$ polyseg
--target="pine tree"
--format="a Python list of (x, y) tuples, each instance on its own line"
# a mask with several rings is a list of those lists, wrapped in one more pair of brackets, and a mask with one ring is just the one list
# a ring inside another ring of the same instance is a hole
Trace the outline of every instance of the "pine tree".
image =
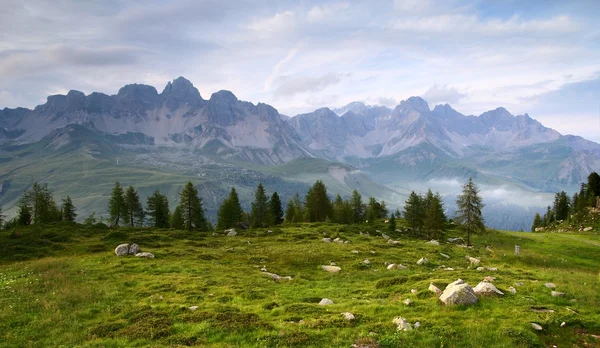
[(29, 207), (29, 210), (32, 216), (32, 223), (43, 223), (55, 221), (59, 221), (60, 217), (60, 211), (52, 196), (52, 191), (48, 188), (47, 184), (42, 185), (38, 183), (34, 183), (31, 188), (24, 193), (21, 202)]
[(597, 172), (593, 172), (589, 174), (588, 179), (587, 187), (588, 189), (588, 196), (590, 205), (593, 206), (595, 205), (595, 197), (596, 197), (600, 196), (600, 176)]
[(170, 215), (168, 202), (168, 198), (157, 189), (152, 195), (148, 197), (147, 202), (147, 209), (149, 220), (151, 226), (157, 228), (168, 228), (170, 225)]
[(470, 237), (472, 233), (485, 231), (484, 221), (481, 210), (484, 206), (477, 187), (473, 182), (471, 177), (469, 180), (463, 187), (463, 193), (457, 197), (457, 215), (456, 220), (467, 233), (467, 245), (470, 245)]
[(333, 222), (341, 224), (344, 223), (344, 202), (340, 194), (337, 194), (333, 203)]
[(180, 200), (179, 205), (184, 222), (184, 228), (189, 231), (195, 228), (200, 231), (207, 231), (208, 227), (201, 198), (198, 195), (198, 191), (190, 181), (184, 187), (180, 193)]
[(279, 196), (277, 192), (274, 192), (271, 197), (269, 201), (269, 211), (270, 223), (275, 226), (283, 223), (283, 217), (284, 213), (283, 212), (282, 203)]
[(553, 208), (556, 220), (565, 220), (568, 218), (570, 207), (570, 200), (566, 192), (563, 191), (556, 193)]
[(427, 207), (425, 212), (424, 227), (428, 232), (429, 236), (435, 238), (439, 238), (439, 232), (445, 231), (445, 225), (447, 219), (444, 212), (443, 202), (441, 196), (437, 192), (434, 196), (429, 189), (427, 197), (428, 202)]
[(355, 189), (352, 193), (351, 201), (350, 202), (352, 207), (353, 217), (353, 222), (356, 223), (360, 223), (364, 222), (365, 216), (364, 217), (365, 213), (364, 214), (365, 208), (360, 193)]
[(31, 224), (32, 220), (31, 208), (24, 202), (22, 200), (19, 205), (18, 216), (18, 224), (22, 226), (26, 226)]
[(294, 199), (290, 198), (287, 203), (286, 207), (285, 218), (285, 222), (287, 223), (291, 223), (295, 222), (295, 214), (297, 209), (296, 208), (294, 201)]
[(176, 206), (172, 215), (171, 218), (170, 222), (171, 228), (178, 230), (182, 230), (184, 227), (184, 220), (182, 215), (180, 206)]
[(388, 230), (391, 232), (395, 232), (396, 228), (396, 222), (395, 213), (392, 213), (389, 219), (388, 224)]
[(224, 200), (219, 209), (218, 214), (217, 226), (217, 230), (223, 230), (235, 227), (238, 223), (242, 221), (242, 217), (243, 211), (240, 204), (239, 198), (235, 189), (232, 187), (228, 198)]
[(542, 223), (542, 219), (539, 213), (536, 213), (535, 216), (531, 229), (531, 232), (535, 232), (536, 228), (541, 227)]
[(328, 196), (326, 187), (321, 180), (317, 180), (313, 186), (309, 190), (306, 196), (306, 217), (309, 222), (322, 222), (332, 218), (333, 214), (333, 210), (331, 202)]
[(110, 221), (112, 225), (118, 226), (123, 220), (126, 214), (126, 210), (124, 194), (123, 189), (119, 182), (116, 182), (111, 193), (111, 196), (109, 200), (109, 206), (108, 208), (110, 216)]
[(95, 213), (97, 212), (93, 211), (89, 216), (85, 218), (83, 223), (86, 225), (93, 225), (97, 223), (97, 218), (96, 220)]
[(424, 209), (424, 199), (413, 191), (409, 196), (406, 202), (405, 202), (403, 215), (406, 222), (410, 225), (412, 230), (414, 234), (420, 233), (424, 225), (425, 212)]
[(62, 216), (65, 221), (74, 222), (77, 215), (75, 211), (76, 210), (70, 197), (71, 196), (67, 196), (66, 198), (62, 200), (62, 205), (61, 209), (62, 213)]
[(254, 228), (264, 227), (267, 225), (269, 205), (268, 199), (264, 188), (262, 184), (263, 183), (259, 183), (255, 192), (254, 196), (254, 200), (251, 206), (251, 227)]
[(132, 185), (127, 190), (124, 197), (125, 211), (124, 219), (126, 219), (126, 223), (131, 227), (140, 226), (143, 224), (144, 216), (144, 212), (143, 207), (138, 194)]

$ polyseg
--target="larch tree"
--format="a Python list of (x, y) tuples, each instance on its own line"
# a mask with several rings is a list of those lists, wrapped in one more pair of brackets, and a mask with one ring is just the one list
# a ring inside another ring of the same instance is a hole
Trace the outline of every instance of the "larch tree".
[(313, 186), (309, 190), (306, 196), (306, 217), (309, 222), (322, 222), (332, 217), (333, 210), (331, 202), (328, 196), (326, 187), (322, 181), (317, 180)]
[(470, 237), (472, 233), (482, 232), (485, 231), (485, 226), (482, 214), (482, 210), (484, 206), (477, 187), (471, 177), (469, 180), (463, 187), (462, 194), (457, 197), (457, 211), (456, 222), (467, 232), (467, 245), (470, 245)]
[(168, 198), (157, 189), (152, 195), (148, 197), (146, 210), (147, 210), (150, 226), (157, 228), (168, 228), (170, 225), (170, 214), (168, 202)]
[(75, 207), (70, 196), (68, 196), (62, 200), (62, 205), (61, 207), (63, 220), (71, 222), (74, 222), (77, 216)]
[(365, 214), (365, 207), (363, 202), (362, 201), (362, 197), (360, 193), (355, 189), (352, 193), (352, 196), (350, 201), (352, 209), (353, 215), (353, 222), (356, 223), (360, 223), (364, 222)]
[(424, 223), (424, 227), (427, 231), (430, 237), (439, 238), (439, 233), (444, 231), (447, 218), (444, 212), (443, 201), (438, 192), (434, 195), (432, 194), (427, 196), (427, 200)]
[(242, 221), (243, 210), (240, 203), (238, 195), (235, 189), (232, 186), (229, 196), (224, 200), (219, 209), (216, 230), (223, 230), (235, 227), (238, 223)]
[(207, 231), (208, 228), (202, 201), (198, 194), (198, 191), (190, 181), (183, 188), (179, 195), (180, 195), (180, 200), (179, 205), (184, 223), (184, 229), (191, 231), (195, 228), (200, 231)]
[(138, 194), (133, 186), (129, 186), (129, 187), (125, 193), (124, 199), (125, 207), (125, 217), (127, 221), (127, 224), (131, 227), (139, 226), (143, 225), (144, 217), (144, 210)]
[(182, 230), (184, 227), (184, 220), (182, 215), (180, 206), (176, 206), (172, 214), (170, 222), (171, 228), (178, 230)]
[(404, 206), (403, 216), (406, 221), (410, 226), (414, 234), (420, 234), (424, 225), (425, 212), (424, 211), (424, 199), (413, 191), (409, 196)]
[(279, 225), (283, 222), (284, 214), (281, 200), (277, 192), (274, 192), (271, 197), (269, 201), (269, 211), (270, 223), (274, 226)]
[(109, 202), (108, 211), (109, 209), (110, 221), (112, 225), (118, 226), (123, 220), (126, 214), (126, 208), (125, 203), (124, 192), (122, 187), (119, 182), (116, 182), (112, 190)]
[(268, 198), (262, 183), (259, 183), (255, 192), (254, 196), (254, 200), (251, 206), (251, 226), (254, 228), (265, 227), (268, 221), (269, 205)]

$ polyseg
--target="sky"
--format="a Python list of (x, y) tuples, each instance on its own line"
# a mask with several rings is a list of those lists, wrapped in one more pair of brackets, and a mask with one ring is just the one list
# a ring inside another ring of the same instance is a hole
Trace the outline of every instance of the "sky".
[(525, 113), (564, 134), (575, 134), (600, 143), (600, 1), (426, 0), (375, 0), (367, 1), (173, 0), (169, 1), (79, 0), (3, 0), (0, 13), (0, 108), (22, 106), (31, 108), (44, 103), (48, 95), (63, 94), (74, 88), (87, 94), (96, 91), (115, 95), (124, 84), (137, 83), (154, 85), (160, 93), (168, 81), (183, 76), (193, 82), (205, 99), (218, 90), (230, 90), (241, 100), (270, 103), (282, 113), (291, 116), (324, 107), (339, 107), (353, 101), (392, 107), (410, 96), (422, 96), (431, 105), (449, 103), (459, 112), (476, 115), (501, 106), (516, 114)]

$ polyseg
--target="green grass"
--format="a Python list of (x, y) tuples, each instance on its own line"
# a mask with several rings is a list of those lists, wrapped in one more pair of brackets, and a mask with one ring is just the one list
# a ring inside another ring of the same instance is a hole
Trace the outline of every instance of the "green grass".
[[(166, 230), (136, 229), (109, 230), (105, 228), (58, 224), (44, 227), (31, 227), (0, 235), (0, 346), (12, 347), (69, 346), (113, 347), (132, 346), (207, 346), (274, 347), (308, 346), (321, 347), (349, 347), (356, 342), (383, 347), (488, 347), (598, 346), (600, 342), (591, 336), (600, 334), (599, 249), (597, 236), (549, 234), (536, 234), (493, 232), (475, 238), (475, 248), (467, 249), (448, 244), (437, 246), (396, 234), (402, 246), (391, 246), (375, 234), (375, 229), (384, 227), (304, 224), (266, 230), (239, 231), (237, 237)], [(488, 274), (496, 277), (495, 285), (507, 294), (502, 298), (483, 298), (472, 307), (444, 307), (427, 288), (430, 282), (442, 287), (460, 277), (474, 286)], [(113, 248), (123, 242), (134, 242), (155, 255), (154, 260), (114, 256)], [(397, 316), (405, 317), (412, 323), (420, 321), (421, 328), (408, 332), (397, 332), (391, 320)], [(484, 266), (499, 268), (496, 272), (481, 272), (469, 267), (465, 255), (480, 257)], [(259, 271), (264, 265), (269, 272), (292, 277), (291, 281), (276, 282)], [(343, 269), (339, 274), (325, 273), (318, 266), (334, 262)], [(551, 297), (545, 282), (554, 282), (565, 297)], [(350, 240), (348, 244), (322, 243), (323, 235)], [(403, 263), (408, 270), (386, 270), (384, 262)], [(424, 256), (431, 260), (428, 266), (417, 266), (415, 261)], [(356, 321), (345, 321), (340, 313), (354, 312)], [(505, 291), (516, 282), (522, 282), (515, 295)], [(319, 306), (318, 302), (325, 297), (335, 301), (331, 306)], [(537, 322), (545, 328), (542, 332), (533, 331), (529, 322)], [(537, 313), (532, 308), (552, 308), (555, 313)], [(521, 255), (514, 256), (514, 244), (521, 245)], [(415, 301), (410, 307), (401, 303), (406, 297)], [(448, 272), (437, 267), (443, 264), (456, 270)], [(359, 231), (371, 232), (371, 237), (358, 235)], [(449, 261), (440, 256), (439, 252), (451, 255)], [(371, 267), (362, 263), (363, 259), (371, 260)], [(188, 306), (199, 306), (195, 312)], [(559, 328), (563, 320), (568, 326)]]

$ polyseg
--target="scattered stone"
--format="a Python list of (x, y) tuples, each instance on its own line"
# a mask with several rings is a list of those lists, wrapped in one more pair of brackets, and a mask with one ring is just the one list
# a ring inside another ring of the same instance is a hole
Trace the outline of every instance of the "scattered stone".
[(439, 241), (435, 240), (431, 240), (427, 242), (427, 244), (439, 246), (440, 245)]
[(414, 294), (416, 294), (418, 291), (415, 289), (411, 289), (411, 293)]
[[(376, 233), (381, 233), (381, 231), (380, 230), (376, 230)], [(384, 238), (385, 238), (385, 237), (384, 236)]]
[(561, 328), (567, 327), (565, 326), (567, 325), (566, 322), (562, 322), (560, 325)]
[(188, 310), (194, 311), (198, 309), (200, 307), (198, 306), (192, 306), (188, 307), (190, 309)]
[(516, 290), (513, 286), (510, 286), (508, 289), (508, 291), (512, 293), (512, 294), (516, 294), (517, 291)]
[(436, 293), (437, 296), (441, 295), (442, 291), (432, 283), (430, 283), (428, 290), (432, 292)]
[(393, 319), (393, 323), (397, 325), (397, 331), (407, 331), (412, 330), (412, 327), (410, 323), (404, 318), (401, 317), (397, 317)]
[(340, 239), (336, 240), (338, 241), (334, 241), (335, 243), (339, 244), (343, 244), (346, 242)]
[(326, 298), (324, 298), (319, 302), (319, 306), (320, 304), (321, 306), (334, 304), (335, 303), (331, 300)]
[(376, 251), (372, 251), (374, 250), (370, 251), (371, 253), (372, 254), (376, 254)]
[(493, 250), (491, 246), (486, 246), (486, 250), (487, 250), (491, 252), (493, 252)]
[(421, 325), (420, 322), (415, 322), (414, 327), (415, 329), (420, 328)]
[(125, 256), (129, 254), (129, 244), (119, 244), (115, 249), (115, 254), (118, 256)]
[(410, 299), (406, 299), (403, 301), (403, 305), (404, 304), (408, 306), (412, 304), (414, 302)]
[(357, 250), (352, 250), (352, 253), (355, 254), (359, 254), (359, 251)]
[(335, 242), (339, 242), (341, 239), (339, 237), (337, 238), (336, 238), (332, 241)]
[(440, 253), (441, 256), (447, 259), (450, 259), (450, 256), (446, 254), (442, 253)]
[(135, 257), (150, 258), (154, 258), (154, 255), (148, 252), (143, 252), (135, 254)]
[(450, 267), (448, 267), (443, 270), (450, 271), (454, 271), (454, 269)]
[(417, 265), (424, 265), (429, 263), (429, 260), (426, 258), (424, 257), (422, 258), (417, 261)]
[(276, 281), (285, 280), (292, 280), (292, 277), (290, 276), (281, 276), (273, 273), (267, 272), (263, 272), (263, 274), (272, 278)]
[(553, 283), (547, 283), (543, 285), (546, 286), (546, 287), (551, 289), (556, 288), (556, 285)]
[(456, 238), (449, 238), (446, 240), (450, 243), (457, 244), (465, 244), (465, 241), (460, 237)]
[(134, 243), (129, 246), (129, 255), (135, 255), (141, 251), (139, 246), (135, 243)]
[(399, 241), (388, 239), (388, 243), (387, 241), (388, 244), (396, 245), (400, 245), (402, 243)]
[(355, 320), (355, 316), (352, 313), (348, 312), (343, 312), (345, 313), (341, 313), (345, 320), (351, 321)]
[(473, 290), (474, 293), (480, 295), (498, 295), (502, 296), (505, 294), (499, 290), (492, 284), (488, 282), (480, 282)]
[(344, 244), (348, 244), (350, 241), (347, 240), (342, 243)]
[(583, 232), (588, 232), (593, 230), (593, 227), (587, 227), (583, 229)]
[[(391, 238), (389, 236), (385, 234), (381, 234), (384, 239), (388, 240)], [(378, 231), (377, 231), (378, 233), (380, 232)]]
[(267, 233), (273, 233), (273, 231), (272, 230), (268, 230)]
[(530, 323), (533, 328), (538, 331), (542, 331), (543, 330), (542, 326), (536, 323)]
[(364, 259), (366, 260), (363, 260), (363, 263), (367, 265), (370, 265), (371, 263), (368, 259)]
[(388, 271), (389, 270), (395, 270), (393, 269), (402, 270), (407, 268), (407, 267), (401, 264), (391, 264), (387, 266)]
[(399, 229), (395, 229), (395, 232), (400, 233), (404, 232), (403, 231)]
[(330, 263), (331, 266), (336, 266), (336, 263), (332, 261)]
[(232, 237), (237, 235), (237, 233), (235, 229), (230, 229), (223, 231), (226, 232), (228, 237)]
[(261, 269), (262, 272), (267, 272), (268, 271), (266, 267), (267, 266), (263, 266)]
[(547, 307), (531, 307), (532, 311), (538, 313), (555, 313), (555, 310), (546, 308)]
[(514, 285), (517, 286), (523, 286), (523, 283), (521, 282), (515, 282)]
[(556, 297), (564, 297), (565, 293), (564, 292), (552, 291), (551, 294), (551, 296)]
[(475, 270), (480, 271), (484, 271), (485, 269), (485, 267), (477, 267), (477, 269)]
[(322, 265), (321, 268), (325, 271), (332, 273), (337, 273), (341, 271), (341, 268), (337, 266)]
[(486, 269), (489, 271), (498, 271), (498, 268), (494, 267), (487, 267)]
[(483, 281), (486, 282), (492, 282), (496, 280), (496, 278), (492, 276), (488, 276), (484, 277)]
[(326, 243), (328, 243), (332, 242), (331, 238), (323, 238), (322, 241)]
[(473, 265), (478, 265), (481, 261), (482, 260), (473, 257), (467, 256), (466, 255), (466, 259)]
[(465, 283), (460, 279), (455, 282), (448, 285), (439, 298), (445, 305), (469, 305), (474, 304), (479, 300), (471, 287), (471, 286)]

